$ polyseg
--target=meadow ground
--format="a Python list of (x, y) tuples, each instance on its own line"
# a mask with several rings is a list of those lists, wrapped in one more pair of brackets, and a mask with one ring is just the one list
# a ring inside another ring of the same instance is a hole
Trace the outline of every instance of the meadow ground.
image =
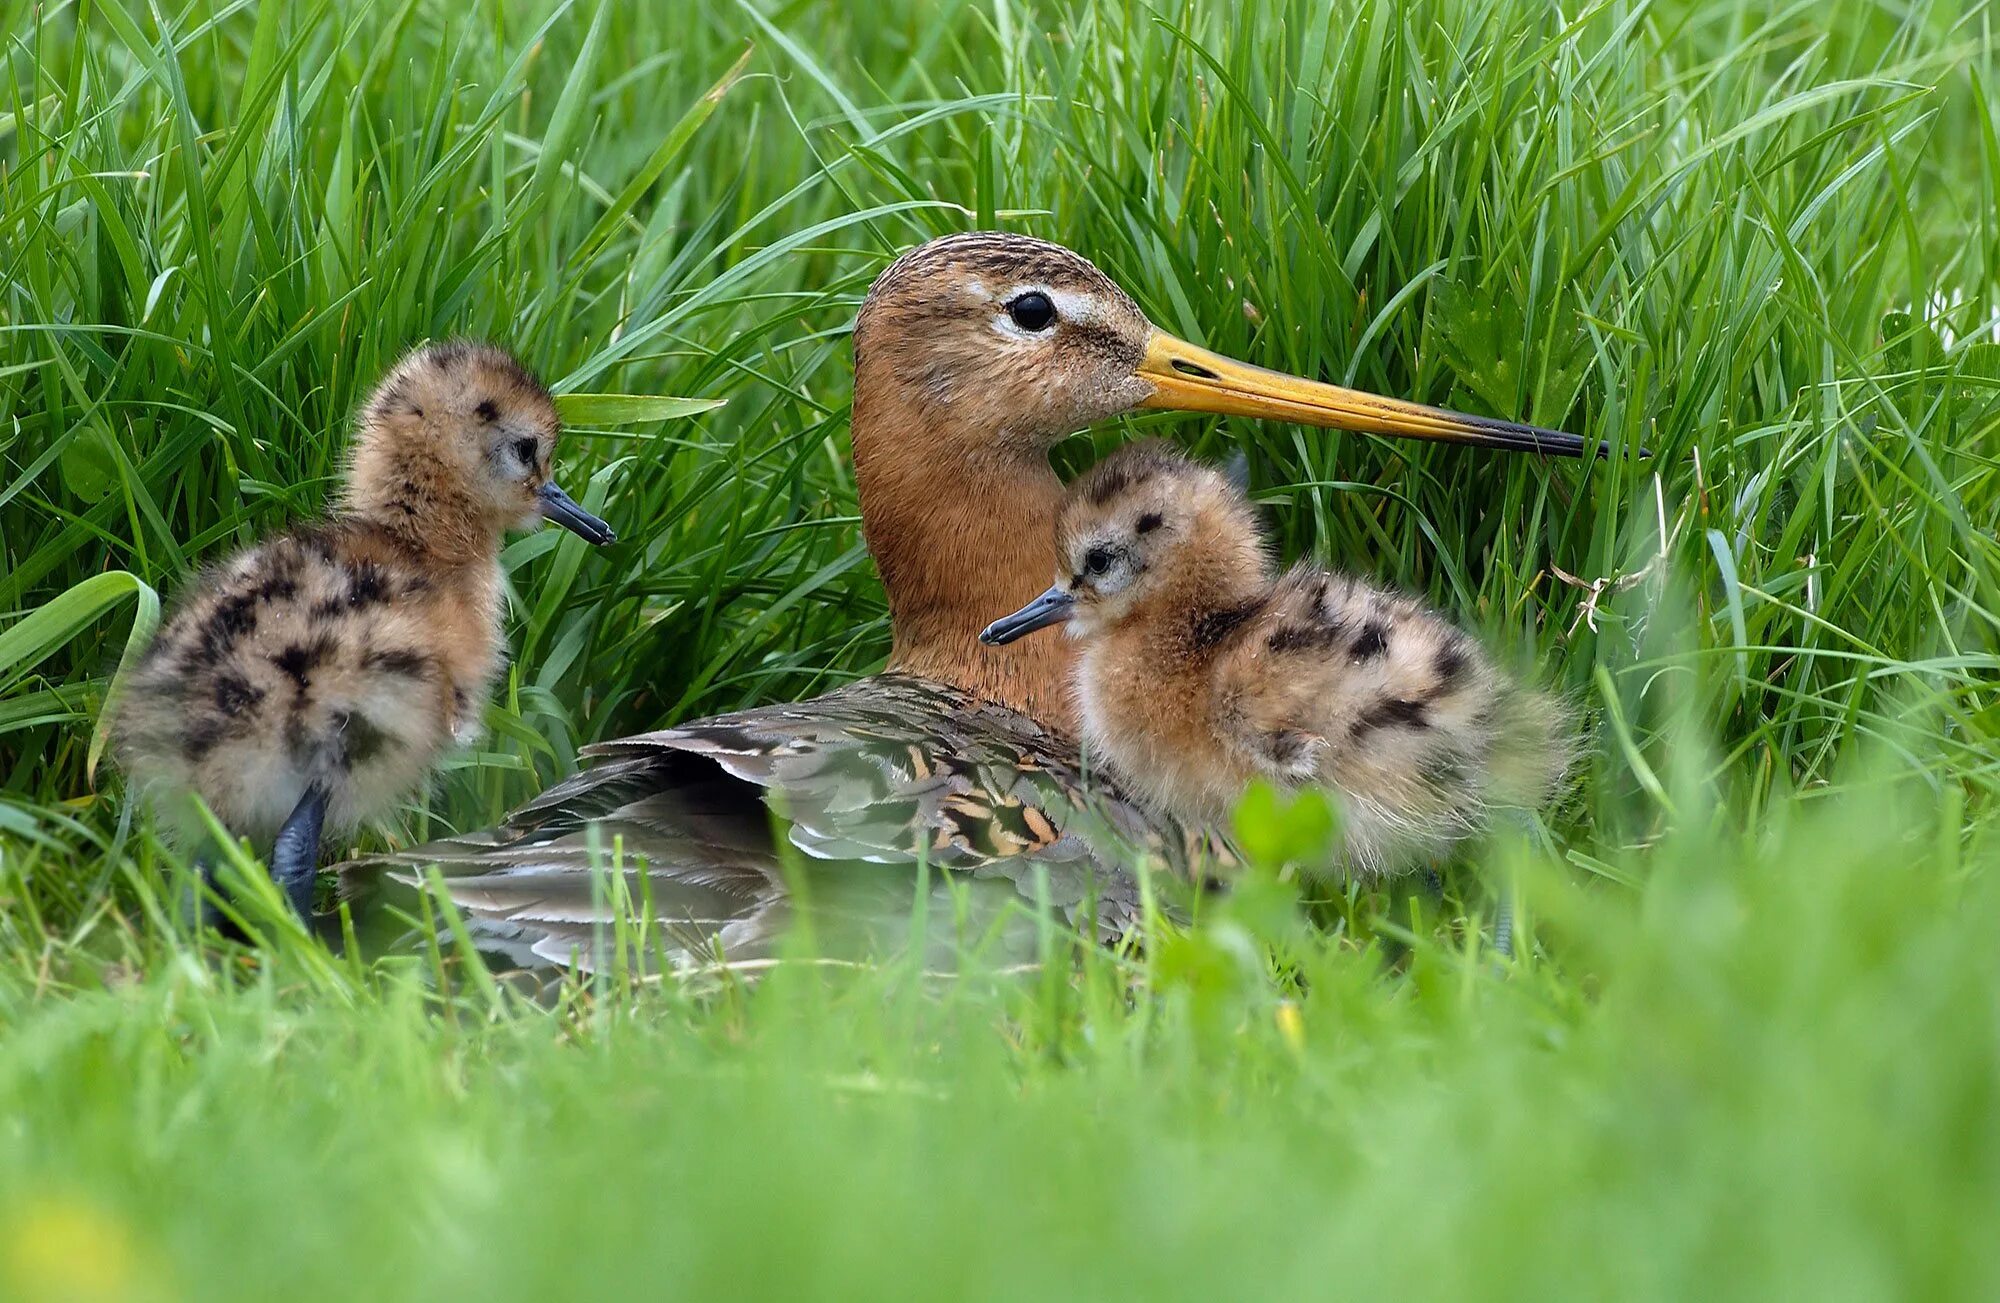
[[(2000, 419), (2000, 47), (1983, 4), (1440, 1), (1213, 4), (298, 3), (0, 0), (0, 1152), (0, 1298), (801, 1294), (1993, 1297), (2000, 1289), (2000, 748)], [(93, 753), (95, 719), (128, 642), (184, 568), (323, 503), (358, 394), (412, 340), (460, 332), (508, 340), (568, 394), (727, 398), (693, 416), (617, 398), (570, 398), (566, 460), (622, 536), (602, 555), (542, 532), (510, 546), (512, 663), (482, 747), (376, 840), (483, 824), (569, 770), (583, 742), (824, 687), (879, 666), (888, 638), (846, 462), (847, 320), (893, 251), (934, 233), (993, 224), (1059, 239), (1098, 258), (1167, 330), (1269, 365), (1652, 447), (1652, 461), (1552, 464), (1240, 422), (1147, 419), (1070, 443), (1067, 468), (1145, 426), (1211, 453), (1242, 446), (1281, 543), (1425, 592), (1575, 696), (1596, 729), (1564, 807), (1451, 869), (1442, 901), (1402, 888), (1310, 902), (1262, 876), (1194, 929), (1126, 955), (1062, 945), (1041, 977), (1007, 980), (794, 968), (755, 988), (690, 992), (615, 971), (527, 1002), (438, 948), (369, 964), (276, 927), (264, 958), (206, 953), (160, 902), (174, 860)], [(1518, 902), (1517, 959), (1476, 940), (1502, 891)]]

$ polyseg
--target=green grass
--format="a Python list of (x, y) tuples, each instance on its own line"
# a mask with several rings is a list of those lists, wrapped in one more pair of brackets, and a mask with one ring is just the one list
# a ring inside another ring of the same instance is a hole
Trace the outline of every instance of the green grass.
[[(2000, 846), (2000, 543), (2000, 125), (1992, 12), (1980, 5), (1605, 3), (1568, 11), (1519, 0), (1293, 5), (757, 5), (80, 3), (0, 4), (0, 1297), (795, 1292), (1064, 1293), (1990, 1296), (2000, 1283), (1990, 1212), (2000, 1197)], [(697, 996), (616, 974), (527, 1001), (483, 987), (450, 953), (364, 965), (281, 935), (263, 964), (215, 963), (152, 904), (171, 861), (108, 769), (89, 779), (93, 725), (132, 628), (186, 568), (324, 502), (358, 395), (414, 339), (463, 332), (510, 342), (564, 392), (725, 397), (723, 409), (669, 421), (584, 409), (563, 455), (622, 536), (600, 555), (537, 534), (511, 545), (513, 663), (483, 746), (382, 837), (483, 824), (572, 767), (582, 742), (820, 688), (880, 666), (888, 635), (845, 460), (848, 319), (873, 273), (909, 242), (979, 224), (1041, 233), (1092, 254), (1169, 330), (1261, 363), (1652, 447), (1650, 463), (1548, 464), (1240, 422), (1134, 421), (1063, 449), (1069, 467), (1141, 427), (1165, 427), (1206, 453), (1243, 445), (1281, 543), (1425, 592), (1573, 694), (1598, 720), (1592, 754), (1546, 845), (1507, 840), (1454, 873), (1442, 910), (1405, 890), (1349, 893), (1311, 931), (1276, 885), (1135, 956), (1076, 951), (1061, 980), (932, 982), (893, 966)], [(1500, 883), (1521, 902), (1522, 958), (1502, 964), (1470, 940)]]

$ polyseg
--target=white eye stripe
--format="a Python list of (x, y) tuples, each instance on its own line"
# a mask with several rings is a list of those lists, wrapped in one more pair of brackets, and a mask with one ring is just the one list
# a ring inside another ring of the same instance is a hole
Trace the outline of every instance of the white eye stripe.
[(1023, 294), (1038, 293), (1047, 297), (1055, 307), (1060, 320), (1074, 322), (1095, 322), (1102, 316), (1102, 300), (1093, 293), (1056, 289), (1045, 285), (1029, 283), (1012, 286), (996, 296), (998, 302), (1004, 304), (1012, 302)]
[(987, 295), (983, 284), (971, 282), (971, 288), (1001, 307), (993, 319), (993, 327), (998, 334), (1017, 339), (1046, 338), (1050, 330), (1030, 331), (1015, 324), (1004, 307), (1025, 294), (1037, 293), (1047, 297), (1056, 309), (1058, 325), (1065, 323), (1089, 324), (1102, 321), (1104, 317), (1102, 299), (1092, 293), (1053, 289), (1044, 285), (1029, 283), (1013, 285), (996, 294)]
[(1081, 323), (1093, 323), (1099, 321), (1102, 315), (1101, 299), (1094, 294), (1065, 291), (1044, 290), (1056, 307), (1060, 320)]

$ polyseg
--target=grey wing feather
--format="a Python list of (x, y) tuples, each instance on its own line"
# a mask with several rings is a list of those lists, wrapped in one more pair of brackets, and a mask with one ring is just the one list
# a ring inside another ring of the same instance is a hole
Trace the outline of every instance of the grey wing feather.
[(594, 766), (552, 787), (496, 827), (343, 866), (344, 880), (358, 887), (387, 875), (407, 883), (422, 866), (437, 865), (452, 902), (508, 957), (589, 964), (592, 936), (610, 918), (612, 890), (601, 867), (619, 853), (628, 900), (651, 900), (653, 916), (679, 939), (679, 959), (699, 964), (720, 949), (731, 961), (768, 956), (791, 916), (786, 859), (775, 846), (773, 815), (789, 827), (790, 871), (809, 871), (816, 920), (827, 913), (847, 924), (855, 950), (893, 944), (907, 934), (917, 856), (941, 870), (932, 906), (975, 915), (1043, 898), (1079, 926), (1090, 918), (1108, 939), (1137, 925), (1142, 895), (1133, 866), (1141, 857), (1187, 875), (1205, 858), (1227, 858), (1227, 847), (1202, 832), (1149, 816), (1100, 777), (1087, 773), (1073, 745), (1025, 717), (925, 680), (894, 674), (865, 679), (816, 699), (749, 710), (588, 747)]

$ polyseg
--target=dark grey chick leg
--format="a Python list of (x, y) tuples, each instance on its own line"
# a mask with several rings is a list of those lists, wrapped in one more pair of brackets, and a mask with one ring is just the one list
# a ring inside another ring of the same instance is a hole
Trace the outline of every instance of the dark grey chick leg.
[(322, 828), (328, 802), (328, 793), (315, 783), (309, 786), (277, 835), (270, 858), (270, 872), (274, 881), (286, 895), (300, 920), (310, 923)]
[(212, 851), (205, 847), (192, 857), (191, 868), (195, 879), (190, 885), (190, 894), (184, 899), (185, 915), (199, 926), (221, 929), (225, 927), (226, 920), (211, 897), (218, 889), (216, 864)]
[(1511, 895), (1503, 891), (1499, 897), (1494, 925), (1494, 948), (1502, 958), (1513, 958), (1512, 934), (1514, 921)]

